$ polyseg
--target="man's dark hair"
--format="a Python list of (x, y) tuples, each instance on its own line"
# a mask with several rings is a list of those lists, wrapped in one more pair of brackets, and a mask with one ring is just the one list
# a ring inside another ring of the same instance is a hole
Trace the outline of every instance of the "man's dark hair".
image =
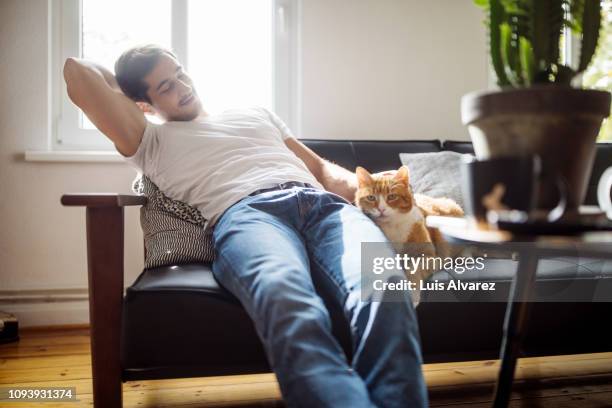
[(147, 94), (148, 87), (143, 78), (150, 73), (162, 55), (166, 54), (174, 58), (177, 58), (171, 51), (160, 46), (152, 44), (148, 44), (131, 48), (125, 51), (117, 60), (114, 67), (117, 82), (123, 93), (131, 99), (138, 102), (143, 101), (151, 103), (151, 101)]

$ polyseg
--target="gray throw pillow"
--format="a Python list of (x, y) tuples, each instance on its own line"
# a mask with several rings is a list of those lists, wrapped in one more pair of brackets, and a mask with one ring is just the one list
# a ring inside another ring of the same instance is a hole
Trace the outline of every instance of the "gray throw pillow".
[(138, 175), (132, 185), (132, 190), (137, 194), (146, 196), (148, 200), (140, 209), (140, 220), (143, 231), (145, 250), (145, 269), (162, 266), (189, 263), (206, 263), (214, 261), (214, 250), (212, 236), (212, 228), (207, 228), (208, 223), (199, 210), (183, 202), (170, 199), (145, 175)]
[(450, 151), (441, 151), (443, 152), (421, 153), (399, 153), (401, 164), (408, 166), (410, 174), (410, 180), (414, 193), (424, 194), (433, 197), (446, 197), (452, 199), (464, 209), (460, 178), (460, 159), (463, 154)]

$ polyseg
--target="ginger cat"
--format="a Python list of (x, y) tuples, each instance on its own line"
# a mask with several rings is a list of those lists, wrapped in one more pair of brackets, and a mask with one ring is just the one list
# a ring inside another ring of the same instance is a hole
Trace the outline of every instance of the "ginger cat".
[[(358, 166), (356, 170), (359, 185), (355, 198), (356, 205), (378, 225), (392, 243), (398, 253), (402, 254), (407, 251), (403, 244), (421, 243), (426, 245), (417, 246), (420, 252), (427, 256), (437, 255), (442, 257), (450, 255), (446, 249), (445, 242), (438, 230), (426, 227), (425, 218), (430, 215), (461, 216), (465, 213), (454, 200), (447, 198), (435, 198), (420, 194), (413, 194), (410, 183), (408, 166), (402, 166), (396, 171), (390, 171), (372, 174), (362, 167)], [(410, 278), (425, 279), (435, 271), (423, 270)], [(410, 250), (415, 251), (415, 246), (411, 245)]]
[(375, 222), (392, 242), (399, 243), (437, 243), (442, 241), (441, 235), (436, 229), (428, 228), (425, 223), (425, 217), (430, 215), (461, 216), (465, 213), (454, 200), (447, 198), (435, 198), (420, 194), (413, 194), (410, 184), (408, 166), (401, 166), (398, 170), (372, 174), (362, 167), (358, 166), (356, 170), (359, 186), (356, 195), (355, 202), (359, 208)]

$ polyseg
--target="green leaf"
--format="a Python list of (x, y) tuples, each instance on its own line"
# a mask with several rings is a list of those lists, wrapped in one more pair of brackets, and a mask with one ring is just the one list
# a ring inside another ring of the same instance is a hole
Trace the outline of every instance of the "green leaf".
[(487, 11), (491, 60), (500, 86), (517, 86), (541, 83), (569, 84), (576, 73), (571, 67), (562, 65), (560, 59), (561, 37), (566, 27), (581, 35), (582, 43), (578, 72), (586, 69), (596, 50), (601, 22), (601, 9), (600, 0), (473, 0), (475, 4)]
[(584, 9), (585, 1), (583, 0), (572, 0), (569, 5), (570, 13), (571, 24), (569, 26), (575, 34), (582, 34), (582, 25)]
[(535, 66), (534, 55), (532, 47), (530, 41), (523, 37), (520, 37), (519, 42), (520, 59), (522, 75), (526, 84), (530, 86), (533, 81), (535, 73)]
[(517, 55), (515, 47), (513, 46), (511, 25), (508, 23), (504, 23), (499, 26), (500, 32), (500, 39), (502, 59), (505, 73), (510, 82), (515, 86), (520, 85), (523, 83), (520, 73), (520, 69), (517, 69)]
[(500, 0), (490, 0), (489, 19), (489, 34), (490, 38), (489, 45), (492, 64), (498, 80), (498, 85), (501, 87), (511, 85), (509, 80), (505, 72), (503, 60), (500, 33), (500, 27), (505, 18), (505, 14), (500, 2)]
[(560, 37), (563, 30), (564, 13), (562, 0), (537, 0), (533, 2), (533, 10), (531, 20), (531, 36), (536, 64), (538, 70), (545, 70), (549, 67), (559, 62), (560, 46), (559, 48)]

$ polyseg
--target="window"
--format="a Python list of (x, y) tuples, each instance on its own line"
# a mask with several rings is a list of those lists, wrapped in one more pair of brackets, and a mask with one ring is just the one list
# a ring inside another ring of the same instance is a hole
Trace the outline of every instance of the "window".
[[(604, 0), (602, 3), (602, 11), (603, 15), (599, 41), (597, 50), (591, 63), (583, 75), (582, 84), (585, 88), (591, 88), (605, 90), (612, 92), (612, 0)], [(598, 142), (612, 142), (612, 120), (610, 116), (603, 122), (598, 138)], [(576, 46), (575, 41), (572, 45)], [(612, 109), (610, 113), (612, 116)]]
[[(598, 89), (612, 92), (612, 0), (602, 0), (602, 17), (600, 35), (597, 49), (590, 64), (579, 79), (583, 87), (587, 89)], [(578, 38), (570, 32), (572, 30), (566, 29), (561, 38), (562, 44), (562, 58), (564, 63), (574, 67), (578, 66), (580, 54), (580, 43)], [(597, 141), (600, 142), (612, 142), (612, 122), (609, 117), (603, 121)]]
[(125, 49), (138, 44), (156, 43), (173, 50), (192, 77), (207, 112), (214, 113), (233, 107), (259, 105), (276, 111), (297, 134), (298, 130), (297, 85), (298, 0), (132, 0), (127, 2), (120, 0), (63, 0), (51, 3), (53, 20), (53, 69), (51, 73), (53, 86), (52, 147), (57, 150), (114, 150), (112, 143), (98, 131), (82, 112), (72, 104), (66, 93), (61, 70), (65, 59), (71, 55), (97, 61), (113, 71), (114, 62)]

